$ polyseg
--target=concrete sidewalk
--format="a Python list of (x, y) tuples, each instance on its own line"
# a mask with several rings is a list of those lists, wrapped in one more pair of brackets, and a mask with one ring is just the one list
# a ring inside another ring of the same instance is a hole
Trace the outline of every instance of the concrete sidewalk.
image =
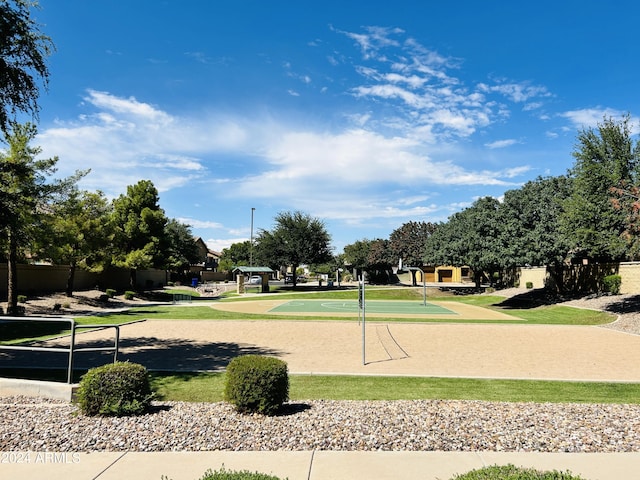
[(130, 452), (82, 453), (22, 452), (0, 452), (0, 479), (41, 478), (72, 480), (120, 480), (124, 479), (147, 480), (159, 480), (164, 476), (171, 480), (199, 480), (208, 469), (247, 470), (270, 474), (291, 480), (400, 480), (404, 479), (447, 480), (456, 475), (485, 466), (511, 464), (543, 470), (569, 471), (588, 480), (629, 480), (640, 479), (640, 453), (509, 453), (487, 452), (364, 452), (329, 451), (235, 452), (216, 451), (212, 452), (156, 452), (152, 453)]

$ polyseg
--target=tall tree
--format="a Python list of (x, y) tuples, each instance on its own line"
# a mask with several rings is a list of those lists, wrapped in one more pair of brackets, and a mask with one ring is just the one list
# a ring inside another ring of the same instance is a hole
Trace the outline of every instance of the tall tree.
[(102, 192), (92, 192), (75, 190), (48, 215), (49, 221), (47, 227), (43, 229), (39, 238), (39, 245), (38, 254), (47, 258), (58, 264), (69, 264), (69, 270), (66, 287), (66, 293), (69, 297), (73, 295), (75, 275), (77, 267), (94, 272), (101, 272), (110, 262), (110, 249), (113, 236), (113, 230), (111, 221), (112, 207)]
[(363, 240), (358, 240), (352, 244), (346, 245), (343, 251), (344, 263), (352, 268), (354, 277), (358, 278), (360, 272), (368, 270), (369, 264), (369, 254), (371, 247), (372, 241), (367, 239), (361, 239)]
[(627, 241), (629, 259), (636, 261), (640, 258), (640, 184), (632, 185), (622, 182), (620, 186), (611, 188), (612, 195), (611, 202), (615, 209), (623, 212), (625, 216), (625, 229), (623, 233), (623, 238)]
[(175, 219), (169, 219), (166, 224), (165, 229), (165, 234), (167, 238), (168, 247), (167, 256), (167, 267), (173, 270), (188, 271), (190, 266), (198, 261), (198, 248), (190, 226)]
[(51, 204), (62, 200), (75, 186), (77, 182), (86, 172), (77, 172), (74, 176), (63, 179), (49, 179), (54, 173), (58, 157), (36, 160), (41, 148), (29, 146), (38, 131), (32, 123), (22, 124), (12, 123), (11, 133), (5, 133), (5, 140), (8, 145), (8, 150), (0, 153), (0, 231), (4, 240), (4, 248), (8, 263), (8, 313), (18, 313), (17, 300), (17, 266), (19, 255), (32, 245), (34, 237), (33, 233), (44, 215), (53, 209)]
[(114, 241), (114, 253), (113, 264), (130, 270), (130, 284), (132, 288), (138, 288), (136, 280), (136, 273), (138, 269), (155, 268), (165, 268), (167, 259), (168, 243), (165, 228), (167, 221), (164, 211), (159, 207), (159, 198), (157, 190), (150, 180), (141, 180), (136, 184), (127, 187), (127, 195), (122, 194), (113, 201), (113, 221), (115, 230)]
[(293, 285), (295, 289), (297, 282), (296, 269), (303, 264), (325, 263), (331, 259), (330, 236), (323, 222), (297, 210), (296, 212), (280, 212), (275, 218), (275, 227), (270, 231), (262, 230), (258, 232), (256, 249), (257, 253), (257, 258), (269, 265), (290, 266), (293, 272)]
[(220, 262), (220, 269), (227, 271), (231, 271), (233, 267), (240, 266), (249, 265), (251, 253), (251, 244), (249, 240), (242, 242), (234, 243), (229, 247), (222, 250)]
[[(396, 257), (396, 261), (401, 262), (403, 266), (422, 266), (425, 250), (425, 246), (428, 239), (438, 226), (430, 222), (419, 222), (411, 221), (404, 224), (392, 232), (389, 238), (391, 251)], [(416, 286), (415, 271), (412, 271), (412, 284)]]
[(379, 283), (389, 283), (392, 274), (391, 270), (393, 265), (397, 260), (390, 247), (390, 241), (385, 239), (376, 239), (371, 242), (367, 259), (368, 263), (369, 281)]
[(607, 261), (623, 260), (626, 256), (627, 246), (624, 236), (625, 228), (625, 213), (615, 209), (611, 202), (611, 187), (618, 187), (622, 184), (635, 184), (640, 172), (640, 151), (632, 139), (628, 116), (619, 121), (607, 118), (595, 129), (591, 128), (581, 131), (578, 136), (578, 142), (573, 153), (576, 162), (569, 173), (572, 180), (572, 193), (565, 203), (561, 226), (564, 233), (571, 242), (572, 252), (575, 257)]
[(499, 270), (502, 265), (502, 248), (500, 242), (501, 222), (498, 212), (500, 202), (492, 197), (484, 197), (479, 199), (470, 207), (451, 216), (447, 223), (440, 225), (428, 239), (425, 249), (425, 264), (436, 265), (468, 266), (473, 270), (476, 284), (480, 284), (483, 276), (491, 277), (493, 273)]
[(37, 7), (37, 2), (25, 0), (1, 0), (0, 5), (0, 130), (7, 133), (18, 111), (30, 113), (32, 117), (37, 118), (39, 107), (37, 102), (40, 92), (38, 87), (40, 79), (46, 89), (49, 76), (49, 71), (45, 61), (54, 48), (53, 44), (50, 38), (40, 32), (39, 25), (32, 19), (30, 9)]
[(565, 176), (539, 178), (528, 182), (520, 188), (505, 192), (504, 199), (499, 209), (502, 238), (500, 245), (502, 252), (502, 266), (507, 268), (528, 265), (540, 266), (547, 265), (559, 265), (565, 261), (570, 247), (566, 238), (560, 230), (559, 226), (563, 205), (571, 193), (571, 180)]

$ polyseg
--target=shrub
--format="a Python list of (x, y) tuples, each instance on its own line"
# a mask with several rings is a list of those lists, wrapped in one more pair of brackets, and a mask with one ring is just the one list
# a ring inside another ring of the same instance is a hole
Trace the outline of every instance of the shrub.
[(107, 294), (102, 294), (98, 297), (98, 301), (104, 303), (108, 302), (111, 297)]
[(581, 477), (572, 475), (570, 472), (548, 471), (540, 471), (533, 469), (517, 467), (513, 465), (499, 466), (495, 465), (468, 472), (460, 475), (455, 476), (450, 480), (585, 480)]
[(61, 310), (62, 309), (62, 305), (63, 304), (55, 302), (52, 308), (52, 310), (56, 312)]
[(618, 295), (620, 293), (621, 281), (621, 275), (608, 275), (603, 278), (603, 290), (614, 295)]
[(125, 299), (128, 300), (132, 300), (135, 296), (136, 292), (132, 291), (125, 291), (124, 296)]
[(224, 395), (226, 401), (234, 404), (238, 412), (257, 412), (268, 415), (273, 415), (288, 400), (289, 386), (287, 364), (278, 358), (256, 355), (247, 355), (234, 358), (227, 367)]
[(25, 295), (18, 295), (17, 298), (18, 303), (26, 303), (27, 299), (27, 296)]
[(533, 282), (529, 281), (525, 283), (525, 285), (527, 289), (533, 289)]
[(76, 400), (82, 412), (88, 415), (111, 415), (120, 416), (141, 414), (148, 411), (153, 397), (146, 368), (139, 364), (124, 362), (117, 362), (90, 369), (81, 379)]
[(280, 480), (278, 477), (257, 472), (251, 472), (247, 470), (238, 471), (225, 470), (224, 467), (219, 470), (213, 471), (209, 469), (200, 480)]

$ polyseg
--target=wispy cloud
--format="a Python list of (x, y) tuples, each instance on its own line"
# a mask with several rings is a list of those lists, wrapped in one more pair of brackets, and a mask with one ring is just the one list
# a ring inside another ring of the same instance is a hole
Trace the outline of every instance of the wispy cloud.
[(368, 27), (359, 33), (339, 31), (356, 42), (362, 53), (361, 62), (355, 62), (354, 67), (364, 81), (350, 90), (357, 99), (369, 99), (379, 103), (386, 118), (378, 122), (400, 131), (398, 135), (411, 136), (411, 130), (428, 133), (431, 140), (448, 140), (452, 138), (469, 137), (481, 129), (510, 116), (510, 105), (525, 104), (518, 106), (519, 111), (542, 108), (545, 100), (552, 96), (546, 87), (525, 82), (509, 82), (502, 79), (470, 85), (466, 84), (458, 74), (463, 63), (458, 59), (444, 56), (419, 44), (415, 39), (407, 38), (402, 29)]
[(506, 139), (502, 140), (499, 140), (483, 144), (488, 148), (491, 149), (497, 149), (506, 148), (515, 144), (519, 143), (519, 141), (515, 139)]
[[(494, 164), (493, 168), (470, 162), (466, 143), (482, 130), (508, 118), (512, 107), (521, 111), (524, 105), (543, 105), (550, 94), (545, 87), (515, 82), (466, 84), (458, 74), (463, 62), (426, 48), (397, 28), (367, 27), (360, 32), (335, 31), (353, 40), (361, 57), (352, 63), (353, 53), (320, 52), (321, 44), (315, 40), (313, 49), (340, 68), (351, 68), (353, 81), (336, 94), (348, 105), (334, 123), (301, 122), (278, 110), (275, 105), (249, 117), (238, 114), (191, 112), (178, 115), (139, 99), (91, 89), (84, 94), (81, 114), (73, 119), (64, 119), (42, 131), (38, 140), (45, 155), (59, 155), (61, 171), (92, 167), (92, 173), (82, 182), (86, 188), (101, 189), (114, 196), (139, 179), (151, 179), (162, 193), (182, 188), (189, 196), (197, 187), (215, 192), (216, 201), (234, 198), (263, 200), (273, 208), (291, 208), (291, 198), (297, 207), (328, 219), (352, 224), (426, 217), (443, 220), (464, 203), (437, 196), (441, 190), (479, 186), (516, 186), (531, 169), (530, 165)], [(300, 94), (296, 88), (304, 89), (304, 94), (324, 88), (317, 76), (294, 73), (290, 62), (280, 64), (295, 83), (280, 90), (290, 103)], [(225, 244), (224, 235), (240, 238), (243, 232), (230, 233), (225, 225), (197, 217), (183, 214), (184, 221), (198, 228), (220, 230), (207, 244), (221, 250)], [(489, 149), (501, 149), (519, 143), (513, 138), (482, 142)], [(577, 111), (564, 114), (572, 123), (586, 115)], [(196, 52), (189, 55), (195, 59), (207, 59)]]

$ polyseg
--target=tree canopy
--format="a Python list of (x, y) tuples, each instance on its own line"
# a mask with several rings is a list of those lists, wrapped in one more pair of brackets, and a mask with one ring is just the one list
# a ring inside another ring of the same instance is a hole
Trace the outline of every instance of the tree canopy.
[(48, 221), (39, 238), (39, 244), (38, 255), (51, 260), (56, 264), (69, 264), (69, 274), (67, 280), (66, 292), (67, 296), (71, 296), (74, 290), (74, 284), (75, 272), (77, 267), (96, 272), (102, 271), (110, 263), (111, 245), (113, 238), (113, 226), (111, 220), (112, 206), (101, 191), (91, 192), (74, 190), (69, 196), (54, 209), (48, 217)]
[(271, 231), (263, 230), (258, 231), (256, 246), (256, 260), (269, 266), (278, 268), (282, 266), (290, 266), (294, 275), (293, 282), (294, 289), (297, 283), (296, 271), (299, 266), (305, 264), (323, 263), (329, 261), (332, 256), (330, 248), (330, 236), (321, 220), (299, 211), (293, 212), (282, 212), (275, 216), (275, 227)]
[(439, 225), (427, 241), (425, 248), (424, 264), (435, 265), (469, 266), (473, 271), (476, 277), (476, 283), (480, 283), (483, 274), (489, 275), (498, 270), (502, 263), (500, 242), (500, 219), (498, 215), (499, 201), (491, 197), (485, 197), (477, 200), (472, 206), (451, 216), (446, 223)]
[(3, 250), (8, 260), (8, 312), (13, 313), (17, 312), (17, 264), (19, 255), (26, 252), (29, 247), (33, 245), (35, 234), (46, 215), (55, 210), (54, 203), (62, 201), (74, 189), (77, 182), (86, 172), (78, 172), (73, 176), (63, 179), (52, 179), (58, 158), (35, 159), (42, 149), (30, 145), (37, 133), (36, 127), (31, 123), (23, 124), (11, 123), (11, 132), (5, 133), (5, 140), (9, 149), (0, 153), (0, 228)]
[(0, 6), (0, 130), (7, 132), (18, 111), (30, 113), (33, 117), (37, 117), (39, 107), (37, 102), (40, 93), (39, 86), (40, 80), (46, 89), (49, 78), (49, 72), (46, 60), (54, 48), (51, 39), (40, 31), (39, 26), (32, 18), (30, 9), (37, 6), (36, 2), (25, 0), (1, 0)]
[(159, 205), (158, 191), (150, 180), (141, 180), (136, 184), (127, 187), (127, 194), (122, 194), (113, 201), (114, 247), (114, 253), (113, 264), (129, 269), (131, 274), (131, 287), (136, 289), (136, 270), (154, 267), (159, 268), (165, 267), (167, 262), (168, 242), (166, 230), (167, 219), (164, 212)]
[(569, 239), (572, 255), (579, 258), (589, 258), (602, 261), (613, 261), (625, 259), (628, 245), (623, 235), (626, 229), (625, 213), (615, 208), (611, 201), (612, 196), (611, 189), (626, 184), (636, 185), (640, 174), (640, 151), (632, 139), (628, 116), (619, 122), (607, 117), (595, 128), (586, 129), (579, 133), (576, 147), (573, 153), (575, 163), (569, 174), (572, 181), (572, 191), (565, 203), (561, 225), (564, 235)]

